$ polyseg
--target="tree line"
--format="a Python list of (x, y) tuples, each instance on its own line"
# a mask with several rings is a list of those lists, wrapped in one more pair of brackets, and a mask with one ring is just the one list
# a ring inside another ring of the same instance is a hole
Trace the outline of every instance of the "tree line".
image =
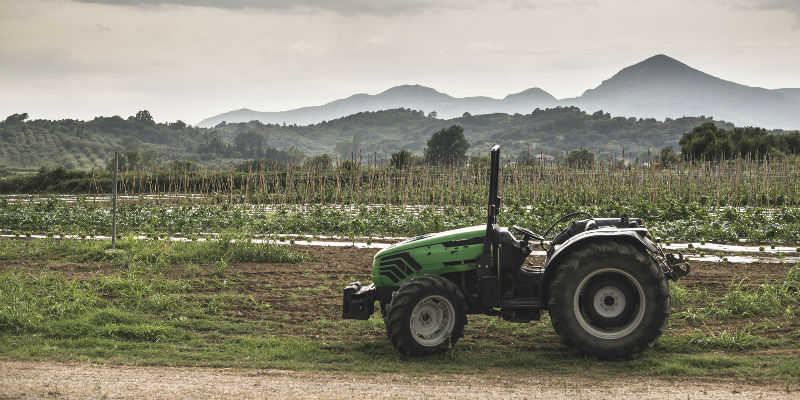
[(30, 120), (27, 113), (17, 113), (0, 120), (0, 175), (22, 170), (35, 171), (40, 167), (89, 170), (109, 167), (115, 151), (120, 153), (120, 169), (126, 170), (178, 165), (225, 168), (250, 163), (265, 165), (311, 163), (325, 167), (337, 163), (356, 163), (359, 155), (379, 157), (398, 167), (417, 164), (460, 164), (480, 161), (494, 143), (513, 150), (513, 162), (525, 164), (566, 161), (569, 165), (585, 167), (602, 162), (634, 162), (666, 164), (677, 162), (679, 155), (688, 159), (714, 159), (740, 157), (747, 155), (775, 157), (800, 151), (800, 133), (773, 131), (753, 127), (741, 128), (703, 116), (663, 120), (616, 117), (601, 111), (587, 113), (575, 107), (557, 107), (524, 114), (465, 115), (449, 120), (438, 120), (433, 113), (404, 109), (360, 113), (335, 120), (307, 126), (264, 124), (258, 121), (243, 123), (222, 123), (213, 128), (197, 128), (180, 121), (157, 123), (148, 110), (142, 110), (128, 117), (98, 117), (89, 121), (69, 120)]

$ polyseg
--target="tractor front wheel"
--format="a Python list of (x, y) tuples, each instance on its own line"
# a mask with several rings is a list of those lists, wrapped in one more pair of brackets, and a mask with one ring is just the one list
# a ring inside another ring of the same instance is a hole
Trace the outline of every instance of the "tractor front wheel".
[(464, 327), (466, 323), (465, 300), (462, 292), (454, 283), (442, 277), (433, 275), (424, 275), (405, 283), (393, 294), (391, 302), (386, 309), (387, 316), (386, 323), (388, 337), (396, 349), (407, 355), (423, 355), (442, 351), (455, 344), (458, 339), (462, 337)]
[(606, 241), (587, 245), (567, 256), (557, 269), (551, 285), (548, 306), (553, 327), (567, 345), (597, 357), (608, 359), (631, 357), (653, 346), (665, 327), (670, 311), (669, 288), (662, 270), (648, 254), (625, 242)]

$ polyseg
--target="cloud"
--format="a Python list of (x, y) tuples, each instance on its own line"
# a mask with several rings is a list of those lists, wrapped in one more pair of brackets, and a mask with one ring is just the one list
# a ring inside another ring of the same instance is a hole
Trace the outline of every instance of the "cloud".
[(744, 0), (737, 3), (738, 6), (751, 9), (772, 10), (781, 10), (791, 12), (800, 18), (800, 1), (796, 0)]
[[(408, 14), (449, 9), (472, 9), (485, 6), (486, 2), (479, 0), (71, 0), (76, 2), (134, 7), (173, 6), (200, 7), (234, 10), (252, 9), (270, 11), (330, 11), (346, 15), (351, 14), (366, 14), (385, 15)], [(502, 6), (513, 8), (529, 8), (545, 5), (559, 4), (569, 6), (575, 5), (582, 6), (586, 4), (588, 0), (570, 0), (553, 2), (542, 0), (501, 0), (496, 3)]]
[(77, 2), (136, 7), (141, 6), (177, 6), (200, 7), (235, 10), (250, 9), (273, 11), (291, 11), (318, 10), (331, 11), (343, 14), (393, 14), (414, 13), (428, 10), (446, 8), (462, 8), (462, 2), (451, 0), (404, 0), (400, 1), (390, 0), (72, 0)]

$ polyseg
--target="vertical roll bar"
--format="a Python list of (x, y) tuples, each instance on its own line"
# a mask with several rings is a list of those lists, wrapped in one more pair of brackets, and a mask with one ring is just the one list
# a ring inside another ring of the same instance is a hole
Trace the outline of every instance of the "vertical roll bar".
[(487, 218), (486, 239), (484, 243), (484, 254), (490, 254), (490, 247), (493, 241), (493, 226), (496, 222), (496, 218), (499, 212), (500, 204), (500, 198), (498, 197), (499, 175), (500, 147), (499, 145), (495, 145), (491, 150), (490, 169), (490, 178), (487, 209)]

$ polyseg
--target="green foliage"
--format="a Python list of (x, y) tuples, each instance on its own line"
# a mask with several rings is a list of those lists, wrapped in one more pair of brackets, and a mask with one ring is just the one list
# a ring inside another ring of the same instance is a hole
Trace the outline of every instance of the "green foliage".
[(111, 262), (123, 264), (127, 266), (148, 266), (156, 271), (169, 265), (177, 263), (209, 264), (245, 262), (300, 262), (306, 258), (303, 254), (290, 251), (287, 247), (273, 244), (252, 243), (250, 239), (229, 234), (221, 234), (217, 239), (202, 241), (170, 241), (142, 240), (127, 236), (117, 241), (118, 252), (108, 252), (111, 246), (110, 241), (67, 239), (18, 240), (8, 239), (0, 239), (0, 260), (13, 259), (52, 259), (76, 262)]
[(351, 159), (347, 159), (339, 163), (340, 168), (344, 171), (347, 172), (352, 172), (358, 170), (360, 166), (357, 162)]
[(681, 153), (688, 158), (698, 160), (702, 159), (711, 160), (729, 159), (739, 157), (751, 157), (755, 158), (767, 156), (778, 157), (783, 156), (785, 152), (794, 153), (800, 152), (800, 132), (795, 132), (780, 134), (771, 134), (763, 128), (750, 127), (726, 129), (712, 122), (708, 122), (694, 128), (680, 139)]
[(281, 162), (274, 159), (264, 159), (263, 158), (243, 162), (237, 165), (235, 169), (240, 172), (263, 171), (285, 170), (285, 164)]
[(717, 332), (709, 331), (699, 331), (690, 337), (690, 343), (702, 348), (707, 348), (729, 350), (744, 350), (769, 347), (770, 341), (762, 337), (751, 334), (748, 329), (738, 329), (733, 331), (723, 330)]
[(234, 144), (237, 151), (242, 155), (246, 157), (251, 157), (260, 158), (264, 157), (267, 149), (267, 139), (263, 133), (252, 130), (246, 130), (238, 133), (234, 140)]
[[(744, 280), (731, 285), (723, 297), (699, 308), (695, 309), (690, 308), (680, 312), (679, 316), (695, 319), (716, 318), (728, 318), (778, 316), (792, 317), (800, 314), (800, 263), (791, 269), (783, 281), (773, 281), (767, 280), (756, 286), (747, 287)], [(685, 307), (690, 294), (679, 287), (671, 291), (677, 301), (676, 310)], [(693, 298), (697, 300), (697, 292)]]
[(579, 150), (573, 150), (568, 153), (566, 157), (566, 161), (568, 165), (575, 168), (579, 168), (590, 169), (594, 167), (595, 161), (595, 154), (588, 150), (584, 148)]
[(10, 115), (5, 119), (4, 123), (7, 125), (16, 125), (23, 124), (28, 118), (28, 113), (23, 113), (19, 114), (14, 114)]
[[(339, 119), (306, 126), (266, 124), (256, 121), (237, 123), (222, 123), (211, 129), (190, 127), (181, 121), (169, 123), (155, 123), (145, 109), (127, 119), (117, 116), (96, 118), (90, 121), (67, 120), (53, 121), (43, 120), (25, 121), (20, 114), (0, 125), (0, 165), (12, 168), (35, 169), (43, 165), (60, 166), (70, 169), (105, 168), (114, 151), (138, 151), (142, 154), (141, 166), (157, 165), (178, 159), (195, 161), (210, 166), (226, 166), (240, 162), (245, 158), (262, 158), (296, 165), (308, 155), (335, 154), (341, 159), (354, 158), (359, 154), (384, 154), (405, 148), (418, 155), (424, 152), (426, 136), (455, 124), (462, 127), (473, 154), (484, 154), (496, 143), (508, 149), (534, 149), (534, 153), (560, 157), (566, 150), (586, 148), (594, 152), (619, 153), (623, 147), (630, 154), (637, 154), (650, 148), (677, 147), (681, 135), (710, 119), (689, 117), (663, 121), (612, 117), (606, 113), (587, 114), (576, 107), (558, 107), (527, 114), (507, 115), (503, 114), (467, 115), (449, 120), (429, 118), (419, 111), (403, 109), (359, 113)], [(769, 134), (791, 144), (797, 134), (788, 133), (779, 135)], [(716, 123), (726, 129), (734, 129), (730, 124)], [(773, 149), (783, 147), (777, 141)]]
[[(242, 234), (293, 234), (378, 236), (382, 235), (411, 236), (484, 223), (485, 211), (477, 199), (469, 206), (419, 206), (415, 207), (389, 206), (376, 207), (364, 206), (315, 205), (309, 206), (278, 205), (256, 210), (249, 204), (220, 204), (206, 203), (177, 205), (136, 202), (120, 204), (118, 212), (118, 231), (123, 234), (138, 233), (151, 235), (170, 234), (193, 235), (197, 232), (238, 232)], [(509, 202), (498, 216), (503, 226), (516, 224), (540, 231), (546, 229), (557, 216), (581, 210), (596, 216), (618, 215), (623, 211), (645, 220), (652, 231), (675, 240), (711, 240), (729, 242), (738, 240), (800, 242), (800, 208), (784, 208), (771, 215), (758, 208), (724, 212), (721, 219), (715, 207), (677, 201), (650, 203), (645, 202), (630, 204), (615, 202), (584, 206), (569, 202), (555, 204), (548, 201), (539, 201), (529, 207)], [(110, 226), (109, 204), (87, 202), (76, 206), (56, 199), (35, 203), (4, 203), (0, 197), (0, 226), (12, 231), (59, 234), (107, 234)]]
[(442, 165), (461, 164), (467, 159), (466, 152), (470, 146), (463, 134), (464, 130), (461, 126), (453, 125), (448, 128), (439, 130), (433, 133), (427, 142), (427, 146), (425, 150), (425, 158), (426, 162), (432, 165)]
[[(154, 160), (157, 156), (156, 152), (152, 150), (147, 151), (143, 153), (137, 150), (133, 150), (129, 151), (118, 152), (117, 162), (119, 171), (131, 171), (138, 170), (144, 167), (153, 167)], [(106, 161), (106, 169), (113, 172), (114, 166), (114, 158), (113, 155)]]
[(141, 110), (136, 113), (133, 119), (137, 121), (148, 123), (153, 123), (154, 121), (153, 117), (152, 116), (149, 111), (145, 110)]
[(174, 160), (168, 164), (168, 169), (179, 172), (186, 172), (198, 171), (202, 168), (199, 163), (189, 160)]
[(396, 152), (391, 155), (391, 164), (394, 168), (399, 169), (403, 169), (411, 165), (413, 156), (411, 152), (407, 150), (403, 149)]
[(679, 159), (678, 156), (672, 148), (673, 147), (665, 147), (660, 150), (657, 157), (656, 162), (660, 165), (666, 167), (670, 167), (679, 163)]
[(305, 161), (308, 166), (315, 170), (319, 171), (323, 171), (330, 170), (332, 165), (332, 160), (330, 156), (326, 153), (319, 155), (315, 156)]

